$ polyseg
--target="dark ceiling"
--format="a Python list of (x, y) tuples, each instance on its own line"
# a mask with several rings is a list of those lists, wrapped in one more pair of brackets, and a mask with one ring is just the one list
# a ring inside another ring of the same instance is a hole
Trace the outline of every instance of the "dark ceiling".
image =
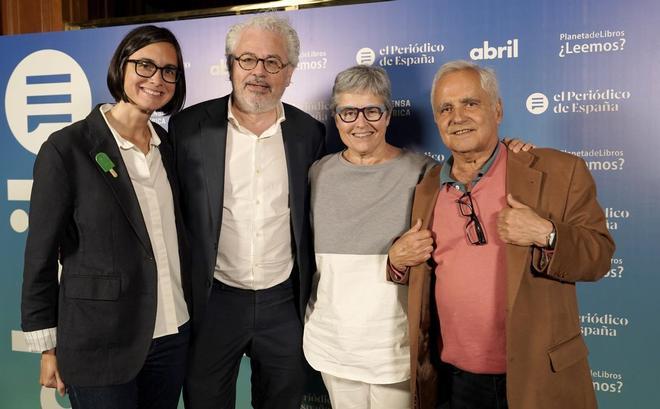
[(88, 0), (88, 9), (89, 19), (101, 19), (138, 16), (143, 15), (175, 12), (242, 5), (263, 3), (265, 1), (227, 0), (134, 0), (129, 1), (113, 0)]

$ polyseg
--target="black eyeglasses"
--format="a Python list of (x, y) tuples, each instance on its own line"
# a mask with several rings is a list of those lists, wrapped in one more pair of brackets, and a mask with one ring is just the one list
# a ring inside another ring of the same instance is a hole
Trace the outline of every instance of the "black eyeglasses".
[(360, 108), (348, 106), (338, 107), (336, 109), (336, 113), (342, 121), (347, 123), (351, 123), (356, 121), (360, 113), (362, 113), (365, 119), (370, 122), (375, 122), (381, 119), (385, 111), (385, 107), (382, 105), (373, 105)]
[(473, 245), (485, 245), (487, 242), (484, 230), (474, 209), (474, 204), (470, 192), (465, 192), (457, 201), (461, 215), (469, 218), (469, 220), (465, 227), (466, 236), (469, 242)]
[(276, 74), (280, 72), (283, 68), (290, 64), (288, 63), (283, 63), (278, 57), (273, 57), (259, 58), (252, 54), (247, 53), (237, 57), (232, 55), (232, 58), (236, 60), (241, 68), (247, 71), (253, 70), (257, 66), (259, 62), (263, 62), (264, 69), (271, 74)]
[(130, 59), (126, 61), (134, 64), (136, 74), (144, 78), (151, 78), (159, 69), (161, 72), (161, 76), (164, 81), (168, 83), (175, 83), (179, 80), (180, 72), (176, 66), (168, 65), (161, 67), (149, 60), (136, 60)]

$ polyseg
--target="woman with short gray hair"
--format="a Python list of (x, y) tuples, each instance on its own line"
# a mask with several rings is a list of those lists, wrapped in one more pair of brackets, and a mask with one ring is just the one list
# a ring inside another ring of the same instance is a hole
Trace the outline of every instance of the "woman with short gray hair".
[(308, 363), (321, 373), (334, 408), (382, 408), (401, 409), (410, 407), (409, 379), (410, 375), (406, 306), (408, 289), (386, 280), (387, 251), (393, 239), (408, 230), (414, 187), (435, 162), (423, 155), (393, 146), (386, 141), (386, 131), (390, 121), (392, 110), (390, 81), (385, 71), (378, 67), (356, 66), (339, 73), (334, 84), (331, 105), (340, 137), (346, 149), (341, 152), (328, 155), (316, 162), (310, 170), (312, 213), (317, 267), (307, 314), (303, 346)]

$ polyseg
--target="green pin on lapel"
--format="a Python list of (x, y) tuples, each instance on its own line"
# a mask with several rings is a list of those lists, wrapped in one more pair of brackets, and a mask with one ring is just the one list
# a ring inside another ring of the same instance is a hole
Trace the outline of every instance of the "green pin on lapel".
[(114, 169), (115, 165), (109, 157), (105, 152), (100, 152), (95, 155), (95, 160), (104, 172), (109, 172), (115, 179), (118, 175)]

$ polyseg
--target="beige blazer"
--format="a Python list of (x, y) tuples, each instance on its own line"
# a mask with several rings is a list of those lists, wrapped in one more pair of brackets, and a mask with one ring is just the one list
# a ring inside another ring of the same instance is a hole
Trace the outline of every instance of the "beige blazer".
[[(595, 184), (584, 161), (574, 156), (550, 149), (535, 149), (529, 152), (508, 153), (507, 170), (507, 190), (514, 198), (531, 207), (541, 216), (552, 221), (557, 231), (555, 252), (549, 264), (539, 269), (541, 250), (533, 247), (507, 245), (507, 319), (506, 323), (507, 373), (507, 395), (510, 409), (576, 409), (597, 407), (587, 358), (588, 350), (581, 335), (575, 286), (576, 281), (597, 281), (608, 271), (615, 246), (608, 232), (603, 211), (597, 201)], [(409, 284), (409, 327), (411, 359), (412, 408), (434, 409), (438, 398), (438, 391), (446, 382), (431, 360), (437, 361), (438, 321), (433, 299), (432, 260), (411, 269), (402, 281)], [(429, 172), (416, 188), (411, 220), (421, 218), (425, 227), (430, 228), (429, 224), (438, 193), (440, 165)]]

